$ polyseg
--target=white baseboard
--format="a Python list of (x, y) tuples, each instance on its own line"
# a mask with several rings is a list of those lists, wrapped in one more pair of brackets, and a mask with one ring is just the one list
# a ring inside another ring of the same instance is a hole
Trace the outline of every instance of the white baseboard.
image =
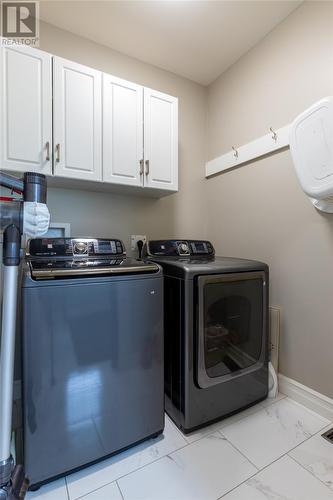
[(279, 382), (279, 391), (288, 396), (308, 408), (331, 421), (333, 421), (333, 399), (330, 398), (300, 383), (281, 374), (278, 375)]

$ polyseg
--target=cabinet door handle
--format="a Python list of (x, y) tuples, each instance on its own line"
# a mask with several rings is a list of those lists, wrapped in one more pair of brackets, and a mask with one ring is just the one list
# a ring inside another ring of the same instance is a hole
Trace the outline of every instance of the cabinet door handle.
[(142, 158), (139, 163), (140, 163), (140, 176), (143, 175), (144, 171), (144, 161)]
[(60, 145), (59, 142), (56, 146), (56, 162), (60, 162)]
[(47, 162), (50, 161), (50, 143), (48, 140), (46, 143), (46, 157), (45, 159)]
[(146, 172), (145, 172), (148, 177), (150, 169), (149, 160), (146, 160), (145, 163), (146, 168)]

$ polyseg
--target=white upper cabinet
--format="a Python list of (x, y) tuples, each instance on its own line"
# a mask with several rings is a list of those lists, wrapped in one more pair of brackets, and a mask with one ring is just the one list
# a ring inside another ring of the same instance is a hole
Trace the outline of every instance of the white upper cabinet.
[(173, 191), (177, 191), (178, 187), (178, 99), (154, 90), (144, 88), (144, 134), (145, 186)]
[(54, 57), (54, 106), (53, 110), (54, 128), (54, 160), (55, 174), (59, 176), (98, 181), (102, 179), (101, 146), (101, 73), (93, 69), (58, 57)]
[(33, 171), (48, 174), (52, 174), (52, 92), (51, 69), (52, 57), (47, 53), (27, 47), (18, 47), (12, 46), (0, 48), (0, 65), (1, 69), (0, 80), (1, 95), (0, 106), (1, 133), (0, 142), (0, 168), (16, 171)]
[(104, 73), (103, 78), (103, 149), (103, 180), (109, 182), (127, 185), (138, 186), (142, 185), (143, 169), (143, 87)]
[[(61, 178), (77, 179), (81, 187), (81, 180), (104, 182), (106, 186), (123, 185), (126, 192), (130, 186), (142, 189), (149, 195), (158, 196), (178, 190), (178, 99), (79, 64), (49, 54), (34, 48), (13, 45), (0, 48), (0, 168), (14, 171), (35, 171)], [(60, 184), (66, 183), (65, 179), (59, 179)], [(74, 181), (67, 181), (72, 187)]]

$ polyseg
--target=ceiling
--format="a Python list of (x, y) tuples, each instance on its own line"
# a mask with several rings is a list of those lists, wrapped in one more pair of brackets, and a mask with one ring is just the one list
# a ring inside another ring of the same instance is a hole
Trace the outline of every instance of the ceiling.
[(152, 0), (148, 1), (136, 0), (42, 0), (40, 4), (40, 16), (42, 20), (61, 28), (104, 45), (142, 61), (170, 71), (204, 85), (208, 85), (260, 40), (302, 3), (301, 1), (274, 0), (259, 1), (215, 0)]

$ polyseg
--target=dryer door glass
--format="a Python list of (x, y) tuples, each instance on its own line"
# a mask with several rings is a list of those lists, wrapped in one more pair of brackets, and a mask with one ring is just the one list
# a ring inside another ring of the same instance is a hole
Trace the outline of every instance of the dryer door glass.
[(199, 324), (197, 340), (198, 344), (198, 380), (199, 386), (204, 388), (221, 382), (221, 378), (232, 377), (257, 366), (264, 359), (265, 295), (264, 291), (265, 281), (265, 276), (263, 272), (252, 272), (211, 276), (203, 276), (198, 278), (199, 305)]

